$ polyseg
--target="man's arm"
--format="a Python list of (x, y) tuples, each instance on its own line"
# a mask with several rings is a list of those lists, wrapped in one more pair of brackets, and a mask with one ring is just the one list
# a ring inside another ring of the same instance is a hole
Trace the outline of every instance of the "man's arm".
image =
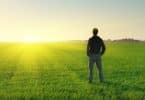
[(91, 55), (90, 54), (89, 52), (90, 46), (90, 40), (88, 40), (87, 47), (87, 56)]
[(102, 39), (102, 44), (101, 55), (103, 55), (105, 53), (106, 49), (106, 47)]

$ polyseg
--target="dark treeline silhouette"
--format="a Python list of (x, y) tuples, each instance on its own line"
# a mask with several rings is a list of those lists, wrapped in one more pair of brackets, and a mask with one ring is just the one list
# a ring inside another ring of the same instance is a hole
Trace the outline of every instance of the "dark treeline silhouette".
[(111, 39), (106, 40), (106, 42), (145, 42), (145, 40), (143, 41), (144, 40), (140, 40), (129, 38), (124, 38), (122, 39), (111, 40)]

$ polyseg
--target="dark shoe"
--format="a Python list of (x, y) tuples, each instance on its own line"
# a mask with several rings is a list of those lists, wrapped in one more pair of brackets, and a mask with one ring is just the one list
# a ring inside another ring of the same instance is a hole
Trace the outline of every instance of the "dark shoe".
[(92, 80), (89, 80), (89, 83), (92, 83)]
[(104, 83), (104, 80), (103, 80), (101, 81), (100, 82), (100, 83)]

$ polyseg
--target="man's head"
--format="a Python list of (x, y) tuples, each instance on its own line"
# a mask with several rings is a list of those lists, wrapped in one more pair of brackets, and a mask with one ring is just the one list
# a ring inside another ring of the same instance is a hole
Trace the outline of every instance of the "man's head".
[(94, 28), (93, 31), (93, 35), (96, 36), (97, 35), (99, 30), (97, 29), (99, 28)]

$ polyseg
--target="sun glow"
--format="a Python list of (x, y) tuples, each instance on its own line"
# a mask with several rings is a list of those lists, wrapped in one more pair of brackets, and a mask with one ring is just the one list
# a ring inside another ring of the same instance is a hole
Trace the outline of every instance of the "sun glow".
[(40, 42), (40, 39), (32, 36), (27, 36), (23, 37), (22, 43), (23, 42)]
[(65, 39), (62, 39), (56, 36), (54, 39), (54, 37), (48, 38), (47, 39), (44, 37), (37, 37), (39, 36), (35, 37), (37, 36), (27, 35), (29, 36), (23, 36), (21, 40), (20, 41), (25, 43), (29, 43), (42, 42), (56, 42), (65, 41)]

